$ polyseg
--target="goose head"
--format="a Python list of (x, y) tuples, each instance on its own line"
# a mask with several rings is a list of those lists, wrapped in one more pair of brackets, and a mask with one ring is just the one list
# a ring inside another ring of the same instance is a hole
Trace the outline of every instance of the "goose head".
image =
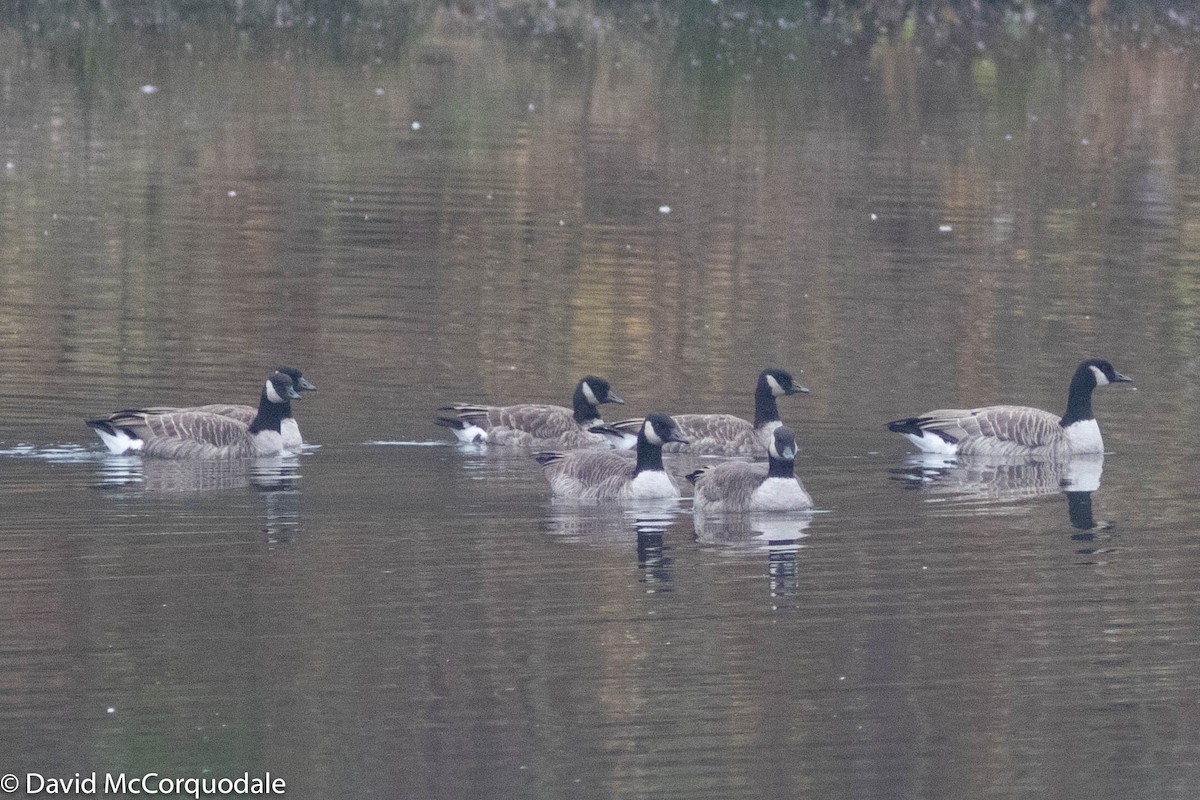
[(608, 381), (600, 377), (590, 375), (584, 377), (579, 384), (579, 390), (590, 405), (595, 406), (606, 403), (624, 404), (625, 401), (612, 390)]
[(794, 461), (797, 451), (797, 447), (793, 430), (785, 426), (780, 426), (774, 430), (772, 440), (769, 445), (768, 450), (771, 459), (782, 461)]
[(645, 419), (641, 433), (645, 440), (651, 444), (660, 447), (667, 442), (689, 443), (674, 420), (666, 414), (656, 412), (648, 415)]
[(1132, 382), (1132, 378), (1117, 372), (1107, 360), (1099, 359), (1092, 359), (1082, 362), (1077, 370), (1077, 375), (1087, 372), (1096, 386), (1103, 386), (1111, 383)]
[(791, 374), (783, 370), (770, 368), (760, 372), (759, 385), (761, 391), (764, 387), (775, 397), (800, 393), (809, 394), (810, 389), (795, 383)]
[(281, 404), (302, 398), (293, 385), (293, 377), (281, 371), (276, 371), (267, 381), (264, 387), (264, 395), (268, 402), (275, 404)]
[(308, 380), (302, 376), (301, 370), (292, 367), (282, 366), (277, 371), (290, 376), (293, 382), (293, 387), (297, 392), (306, 391), (314, 391), (318, 388)]

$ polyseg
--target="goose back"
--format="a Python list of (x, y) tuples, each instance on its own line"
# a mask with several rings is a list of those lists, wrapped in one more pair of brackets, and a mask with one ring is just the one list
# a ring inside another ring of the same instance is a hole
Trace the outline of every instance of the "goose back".
[(143, 443), (138, 449), (144, 456), (174, 459), (228, 459), (277, 454), (285, 448), (280, 431), (264, 430), (252, 435), (248, 425), (230, 417), (197, 410), (182, 410), (166, 413), (128, 412), (107, 420), (113, 429)]

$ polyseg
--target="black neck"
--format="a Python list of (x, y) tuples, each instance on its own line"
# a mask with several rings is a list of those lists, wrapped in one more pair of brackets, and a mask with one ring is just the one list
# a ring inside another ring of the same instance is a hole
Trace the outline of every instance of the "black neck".
[(1078, 370), (1072, 380), (1069, 391), (1067, 409), (1060, 423), (1064, 427), (1078, 421), (1094, 419), (1091, 401), (1095, 382), (1089, 368), (1085, 367)]
[(291, 416), (291, 407), (290, 400), (286, 400), (282, 403), (274, 403), (269, 400), (265, 388), (261, 396), (256, 416), (250, 424), (249, 429), (252, 434), (265, 430), (280, 432), (281, 428), (281, 422)]
[(769, 460), (768, 478), (794, 478), (794, 460), (788, 460), (778, 459), (772, 456)]
[(779, 421), (780, 419), (776, 399), (771, 387), (765, 376), (760, 379), (757, 387), (755, 397), (755, 416), (754, 425), (756, 429), (767, 423)]
[(664, 471), (662, 456), (662, 445), (655, 445), (647, 439), (644, 430), (639, 434), (636, 447), (637, 461), (633, 474), (635, 477), (643, 471)]
[(576, 422), (583, 425), (592, 421), (601, 419), (600, 415), (596, 407), (587, 398), (584, 392), (584, 383), (580, 382), (577, 386), (573, 398), (573, 415)]

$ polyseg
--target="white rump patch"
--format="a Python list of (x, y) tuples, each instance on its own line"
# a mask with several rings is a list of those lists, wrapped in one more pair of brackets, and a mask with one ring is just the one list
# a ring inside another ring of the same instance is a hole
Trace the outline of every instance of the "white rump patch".
[(776, 397), (784, 396), (785, 392), (775, 377), (769, 374), (766, 378), (773, 395)]
[(95, 431), (112, 454), (119, 455), (129, 451), (137, 451), (142, 449), (144, 442), (140, 439), (133, 437), (123, 430), (118, 430), (115, 435), (96, 428)]
[(931, 433), (914, 434), (909, 433), (902, 434), (923, 452), (947, 455), (953, 455), (957, 453), (958, 449), (957, 445), (948, 442), (938, 435)]
[(267, 397), (270, 402), (278, 404), (284, 402), (284, 400), (277, 392), (272, 382), (268, 380), (265, 385), (265, 389)]
[(599, 402), (594, 393), (590, 385), (585, 381), (581, 382), (582, 390), (587, 401), (594, 406), (598, 406)]
[(487, 431), (480, 427), (472, 424), (467, 424), (461, 429), (457, 428), (451, 429), (460, 442), (465, 443), (487, 443)]
[(1105, 373), (1097, 367), (1093, 365), (1089, 367), (1094, 376), (1097, 386), (1103, 386), (1110, 383), (1109, 379), (1103, 374)]
[(662, 438), (655, 431), (652, 423), (648, 420), (645, 420), (643, 427), (643, 431), (647, 440), (652, 444), (660, 446), (664, 443)]

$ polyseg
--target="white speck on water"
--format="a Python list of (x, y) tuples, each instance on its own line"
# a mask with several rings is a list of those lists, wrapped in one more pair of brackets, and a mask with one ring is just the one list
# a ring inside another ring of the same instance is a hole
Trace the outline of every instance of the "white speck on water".
[(528, 111), (532, 112), (536, 110), (536, 105), (533, 103), (529, 103), (527, 107)]
[(111, 714), (115, 713), (115, 707), (109, 707), (106, 709), (106, 713)]
[(561, 219), (557, 223), (561, 226), (565, 226), (565, 220)]
[(846, 676), (840, 676), (839, 679), (839, 681), (844, 681), (846, 680)]
[(672, 212), (671, 206), (663, 204), (665, 205), (661, 205), (658, 209), (659, 213), (664, 214), (668, 214)]
[(493, 200), (493, 195), (492, 193), (488, 193), (486, 196), (486, 199), (490, 201)]
[(237, 196), (237, 191), (235, 190), (230, 190), (227, 192), (227, 196), (232, 198)]
[(411, 124), (411, 129), (416, 131), (421, 129), (421, 125), (420, 121), (414, 120)]
[(15, 164), (11, 161), (6, 161), (5, 166), (6, 170), (11, 170), (15, 169)]
[(1005, 140), (1008, 141), (1012, 141), (1013, 137), (1012, 134), (1006, 134), (1005, 136)]
[(374, 89), (374, 91), (375, 95), (380, 96), (384, 95), (385, 91), (382, 87), (378, 87)]
[(923, 571), (928, 570), (928, 566), (922, 566), (921, 568)]
[(1089, 139), (1085, 138), (1081, 140), (1081, 145), (1086, 146), (1090, 144)]
[(877, 221), (878, 217), (876, 213), (871, 213), (869, 218), (873, 221)]
[(944, 233), (948, 233), (953, 231), (952, 226), (947, 224), (943, 224), (938, 227), (939, 232)]
[(153, 94), (159, 91), (158, 86), (147, 84), (140, 87), (141, 93), (149, 95), (149, 94)]

